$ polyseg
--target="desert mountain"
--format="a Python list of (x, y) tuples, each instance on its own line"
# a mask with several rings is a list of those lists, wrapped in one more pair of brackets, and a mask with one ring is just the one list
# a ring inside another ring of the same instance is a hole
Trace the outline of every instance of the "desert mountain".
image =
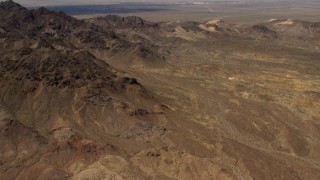
[[(294, 21), (288, 23), (281, 20), (265, 22), (249, 27), (235, 26), (219, 20), (200, 22), (150, 22), (137, 17), (108, 16), (84, 20), (79, 20), (60, 12), (50, 11), (45, 8), (30, 10), (10, 0), (0, 3), (0, 179), (207, 179), (320, 179), (320, 155), (318, 150), (320, 146), (319, 77), (320, 72), (317, 33), (318, 23)], [(307, 41), (291, 31), (308, 34)]]
[(319, 22), (310, 22), (298, 20), (288, 19), (273, 19), (271, 20), (270, 20), (266, 23), (265, 24), (273, 28), (279, 32), (290, 36), (310, 37), (319, 37), (320, 27), (320, 26)]
[[(111, 139), (118, 136), (125, 141), (129, 140), (135, 133), (150, 138), (164, 134), (166, 129), (155, 125), (150, 121), (139, 121), (136, 117), (143, 117), (147, 120), (155, 113), (162, 113), (161, 106), (136, 79), (127, 77), (113, 69), (107, 64), (87, 51), (79, 49), (72, 39), (77, 38), (75, 34), (79, 33), (70, 30), (98, 32), (86, 27), (85, 23), (72, 18), (62, 13), (51, 12), (43, 8), (34, 11), (30, 11), (11, 1), (7, 1), (0, 4), (0, 11), (2, 15), (1, 23), (3, 31), (2, 35), (0, 68), (1, 106), (1, 178), (22, 179), (27, 176), (32, 179), (53, 178), (63, 179), (70, 177), (68, 171), (64, 171), (62, 167), (83, 161), (87, 163), (98, 159), (108, 151), (116, 152), (118, 148), (123, 149), (112, 143)], [(131, 132), (132, 127), (135, 132)], [(106, 34), (110, 32), (102, 32)]]
[(145, 20), (139, 17), (135, 16), (122, 17), (117, 15), (106, 15), (108, 16), (94, 18), (87, 20), (95, 24), (99, 24), (101, 26), (107, 27), (107, 28), (126, 29), (135, 28), (133, 29), (150, 28), (154, 28), (154, 29), (158, 28), (158, 24), (148, 21)]
[[(62, 12), (58, 12), (50, 11), (45, 8), (40, 8), (36, 10), (29, 10), (13, 2), (6, 1), (1, 4), (1, 27), (4, 34), (10, 34), (16, 38), (24, 38), (26, 37), (31, 38), (36, 37), (49, 40), (51, 45), (57, 48), (64, 43), (63, 48), (71, 49), (76, 48), (86, 49), (93, 53), (101, 58), (107, 55), (108, 57), (127, 54), (134, 54), (142, 64), (149, 61), (151, 59), (157, 59), (161, 60), (157, 47), (153, 47), (144, 43), (144, 45), (136, 45), (140, 42), (133, 42), (128, 38), (124, 38), (117, 35), (115, 33), (111, 28), (106, 28), (82, 21), (76, 19), (66, 15)], [(102, 55), (95, 50), (97, 50), (104, 53)], [(130, 61), (130, 56), (127, 55), (128, 61)]]

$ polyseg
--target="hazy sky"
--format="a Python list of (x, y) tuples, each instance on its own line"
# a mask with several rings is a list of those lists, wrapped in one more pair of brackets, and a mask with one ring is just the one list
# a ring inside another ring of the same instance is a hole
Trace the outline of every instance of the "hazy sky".
[[(14, 0), (14, 1), (26, 6), (42, 6), (61, 5), (76, 5), (95, 4), (106, 4), (124, 2), (165, 2), (169, 3), (180, 2), (190, 2), (209, 1), (224, 1), (222, 0)], [(235, 1), (253, 1), (251, 0), (232, 0)], [(278, 0), (266, 0), (269, 1), (280, 1)], [(262, 0), (256, 0), (259, 1), (264, 1)], [(0, 0), (0, 1), (4, 1), (5, 0)]]
[[(124, 2), (182, 2), (193, 1), (191, 0), (13, 0), (23, 5), (33, 6), (37, 6), (56, 5), (75, 5), (96, 4), (106, 4)], [(4, 1), (2, 0), (0, 0), (0, 1)], [(202, 0), (198, 0), (200, 1)]]
[[(25, 6), (43, 6), (62, 5), (73, 5), (100, 4), (106, 4), (124, 2), (163, 2), (168, 3), (187, 2), (192, 2), (211, 1), (227, 1), (225, 0), (13, 0)], [(288, 1), (296, 1), (300, 2), (307, 1), (319, 1), (317, 0), (231, 0), (234, 1), (246, 2), (255, 1), (267, 1), (271, 2)], [(5, 0), (0, 0), (0, 1), (4, 1)]]

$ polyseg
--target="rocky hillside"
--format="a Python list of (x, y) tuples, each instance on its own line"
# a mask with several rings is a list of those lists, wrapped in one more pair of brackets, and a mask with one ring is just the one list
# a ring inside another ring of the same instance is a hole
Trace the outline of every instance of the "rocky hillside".
[[(65, 170), (66, 167), (74, 168), (83, 163), (88, 165), (109, 153), (114, 154), (121, 154), (125, 157), (127, 153), (124, 149), (134, 145), (134, 141), (130, 139), (145, 136), (151, 138), (160, 136), (166, 133), (166, 128), (156, 126), (152, 121), (141, 121), (138, 117), (149, 119), (158, 113), (163, 113), (163, 108), (141, 84), (135, 78), (125, 77), (123, 73), (116, 71), (103, 61), (98, 59), (88, 51), (79, 48), (80, 45), (91, 46), (105, 48), (108, 43), (113, 44), (111, 51), (122, 42), (112, 31), (100, 31), (98, 27), (70, 17), (61, 12), (53, 12), (42, 8), (30, 11), (11, 1), (7, 1), (0, 4), (1, 24), (0, 93), (0, 133), (1, 144), (0, 169), (0, 179), (23, 179), (27, 176), (31, 179), (65, 179), (79, 173), (77, 169)], [(88, 39), (99, 35), (100, 42)], [(128, 144), (124, 141), (132, 141)], [(86, 33), (91, 35), (86, 37)], [(123, 139), (118, 141), (117, 138)]]
[(147, 21), (139, 17), (135, 16), (122, 17), (117, 15), (108, 15), (104, 17), (98, 17), (86, 20), (95, 24), (98, 24), (107, 28), (124, 29), (152, 29), (150, 28), (155, 29), (159, 28), (159, 25), (156, 23), (152, 23), (154, 22)]
[(283, 20), (264, 22), (248, 27), (229, 24), (220, 19), (201, 22), (170, 22), (152, 23), (135, 16), (123, 17), (112, 15), (84, 20), (79, 20), (60, 12), (50, 11), (45, 8), (30, 10), (10, 0), (0, 3), (0, 179), (135, 179), (313, 179), (320, 179), (319, 126), (320, 115), (319, 106), (319, 59), (317, 23)]

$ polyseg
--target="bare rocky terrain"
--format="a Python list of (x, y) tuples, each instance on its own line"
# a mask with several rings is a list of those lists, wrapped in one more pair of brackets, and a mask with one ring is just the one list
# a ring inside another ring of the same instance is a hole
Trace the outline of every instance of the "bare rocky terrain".
[(315, 179), (320, 179), (320, 35), (320, 23), (280, 18), (245, 26), (226, 22), (222, 19), (213, 19), (201, 22), (185, 21), (151, 22), (135, 16), (124, 17), (111, 15), (79, 20), (60, 12), (51, 11), (45, 8), (29, 10), (10, 0), (0, 3), (0, 179), (190, 179)]

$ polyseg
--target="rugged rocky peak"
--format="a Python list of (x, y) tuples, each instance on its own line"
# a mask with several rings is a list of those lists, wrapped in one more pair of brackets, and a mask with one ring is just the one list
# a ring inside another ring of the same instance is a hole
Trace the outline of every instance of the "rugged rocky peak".
[[(29, 10), (24, 8), (13, 11), (4, 9), (0, 9), (0, 21), (1, 25), (0, 33), (1, 37), (10, 37), (14, 40), (21, 38), (38, 38), (45, 39), (45, 41), (49, 42), (49, 46), (64, 49), (76, 49), (84, 46), (90, 49), (97, 57), (102, 58), (106, 56), (99, 56), (95, 54), (96, 50), (101, 50), (112, 55), (119, 54), (130, 51), (134, 51), (136, 42), (132, 41), (129, 37), (119, 37), (115, 30), (123, 28), (132, 28), (139, 29), (144, 28), (144, 30), (154, 29), (154, 23), (148, 22), (138, 17), (123, 17), (112, 15), (100, 18), (94, 19), (93, 22), (88, 22), (81, 20), (79, 20), (67, 15), (63, 12), (58, 12), (49, 10), (43, 7), (33, 10)], [(147, 58), (153, 58), (155, 56), (138, 53), (137, 56), (141, 56), (142, 62)], [(22, 7), (20, 5), (13, 2), (7, 1), (1, 4), (14, 4), (12, 6)], [(156, 48), (151, 49), (150, 45), (150, 51), (152, 51), (156, 54)]]
[[(3, 87), (7, 87), (6, 83), (18, 84), (22, 84), (29, 87), (23, 91), (26, 93), (31, 93), (39, 88), (40, 84), (46, 87), (55, 87), (61, 89), (71, 89), (86, 88), (92, 91), (102, 91), (116, 94), (124, 96), (124, 91), (130, 86), (134, 86), (138, 89), (137, 94), (142, 93), (142, 95), (146, 95), (143, 87), (136, 79), (132, 78), (117, 76), (112, 68), (107, 64), (98, 59), (87, 51), (61, 51), (54, 49), (48, 49), (42, 48), (33, 50), (25, 48), (17, 51), (20, 56), (18, 60), (12, 60), (2, 59), (0, 62), (0, 70), (2, 73), (2, 83)], [(129, 95), (135, 97), (134, 92)], [(28, 83), (32, 82), (31, 87)]]
[(68, 22), (83, 22), (72, 17), (67, 15), (63, 12), (61, 11), (57, 11), (59, 12), (48, 10), (48, 9), (44, 7), (40, 7), (39, 9), (35, 10), (33, 10), (33, 14), (40, 16), (50, 16), (48, 17), (53, 18), (58, 19), (56, 18), (62, 19)]
[(254, 25), (248, 28), (244, 29), (245, 33), (249, 35), (250, 36), (257, 38), (270, 39), (276, 39), (277, 37), (277, 32), (270, 29), (266, 26), (262, 24), (256, 24), (258, 25)]
[[(40, 49), (36, 50), (28, 49), (24, 49), (20, 51), (21, 56), (20, 60), (12, 61), (8, 61), (4, 60), (1, 64), (5, 65), (2, 70), (5, 74), (3, 75), (18, 80), (29, 80), (42, 82), (48, 85), (61, 86), (70, 86), (74, 87), (77, 83), (81, 86), (88, 85), (88, 82), (93, 82), (98, 79), (102, 81), (115, 76), (103, 69), (95, 63), (95, 59), (90, 53), (84, 52), (65, 52), (65, 53), (52, 49)], [(44, 54), (48, 54), (45, 57)], [(79, 84), (79, 80), (82, 82)], [(105, 71), (105, 73), (101, 72)]]
[[(0, 13), (6, 15), (2, 17), (1, 26), (1, 36), (7, 38), (1, 46), (1, 48), (7, 47), (1, 51), (0, 64), (1, 77), (7, 80), (2, 82), (3, 87), (7, 87), (8, 80), (15, 83), (20, 82), (30, 81), (50, 87), (67, 88), (71, 88), (92, 87), (94, 90), (103, 88), (108, 91), (124, 96), (125, 89), (129, 86), (135, 85), (137, 89), (144, 90), (141, 84), (123, 81), (121, 76), (117, 75), (108, 64), (98, 59), (92, 54), (84, 50), (80, 50), (79, 46), (90, 47), (92, 44), (92, 49), (101, 49), (114, 48), (118, 45), (120, 41), (115, 34), (109, 31), (105, 31), (94, 25), (71, 17), (62, 12), (51, 11), (45, 8), (40, 8), (36, 10), (28, 10), (24, 8), (18, 8), (18, 10), (8, 12), (8, 9), (0, 9)], [(2, 2), (0, 7), (23, 7), (11, 1)], [(129, 96), (135, 96), (134, 92)], [(128, 43), (124, 39), (123, 42)]]
[(269, 27), (280, 33), (285, 36), (289, 36), (293, 37), (294, 36), (298, 37), (297, 36), (305, 38), (319, 38), (320, 36), (320, 22), (310, 22), (301, 20), (293, 19), (272, 19), (265, 23), (268, 27)]
[(157, 28), (159, 24), (151, 22), (145, 20), (141, 18), (136, 16), (132, 16), (124, 17), (116, 15), (106, 15), (108, 16), (95, 18), (91, 21), (98, 23), (102, 23), (103, 21), (108, 24), (109, 27), (118, 28)]
[(251, 30), (257, 33), (266, 34), (272, 36), (276, 36), (277, 33), (276, 32), (261, 24), (257, 24), (259, 25), (255, 25), (251, 27)]
[[(55, 34), (60, 33), (66, 35), (66, 33), (70, 33), (72, 28), (73, 29), (87, 28), (85, 21), (78, 20), (72, 17), (67, 15), (61, 11), (59, 12), (51, 11), (46, 8), (42, 7), (38, 9), (33, 10), (29, 10), (14, 2), (10, 1), (6, 1), (1, 3), (0, 7), (0, 20), (1, 26), (5, 28), (8, 32), (12, 32), (17, 34), (26, 34), (29, 36), (34, 36), (45, 33), (51, 33)], [(88, 27), (92, 27), (89, 24)]]
[(3, 10), (9, 10), (13, 11), (22, 10), (27, 10), (27, 9), (19, 4), (14, 2), (15, 1), (9, 0), (1, 2), (0, 3), (0, 9)]
[(260, 24), (252, 26), (252, 29), (256, 31), (263, 32), (270, 32), (271, 30), (265, 26)]
[(129, 16), (124, 18), (123, 19), (124, 24), (132, 25), (133, 26), (138, 27), (142, 27), (147, 24), (145, 22), (142, 18), (135, 16)]
[(52, 14), (55, 12), (48, 10), (48, 9), (44, 7), (40, 7), (40, 8), (36, 10), (40, 15), (45, 15)]

